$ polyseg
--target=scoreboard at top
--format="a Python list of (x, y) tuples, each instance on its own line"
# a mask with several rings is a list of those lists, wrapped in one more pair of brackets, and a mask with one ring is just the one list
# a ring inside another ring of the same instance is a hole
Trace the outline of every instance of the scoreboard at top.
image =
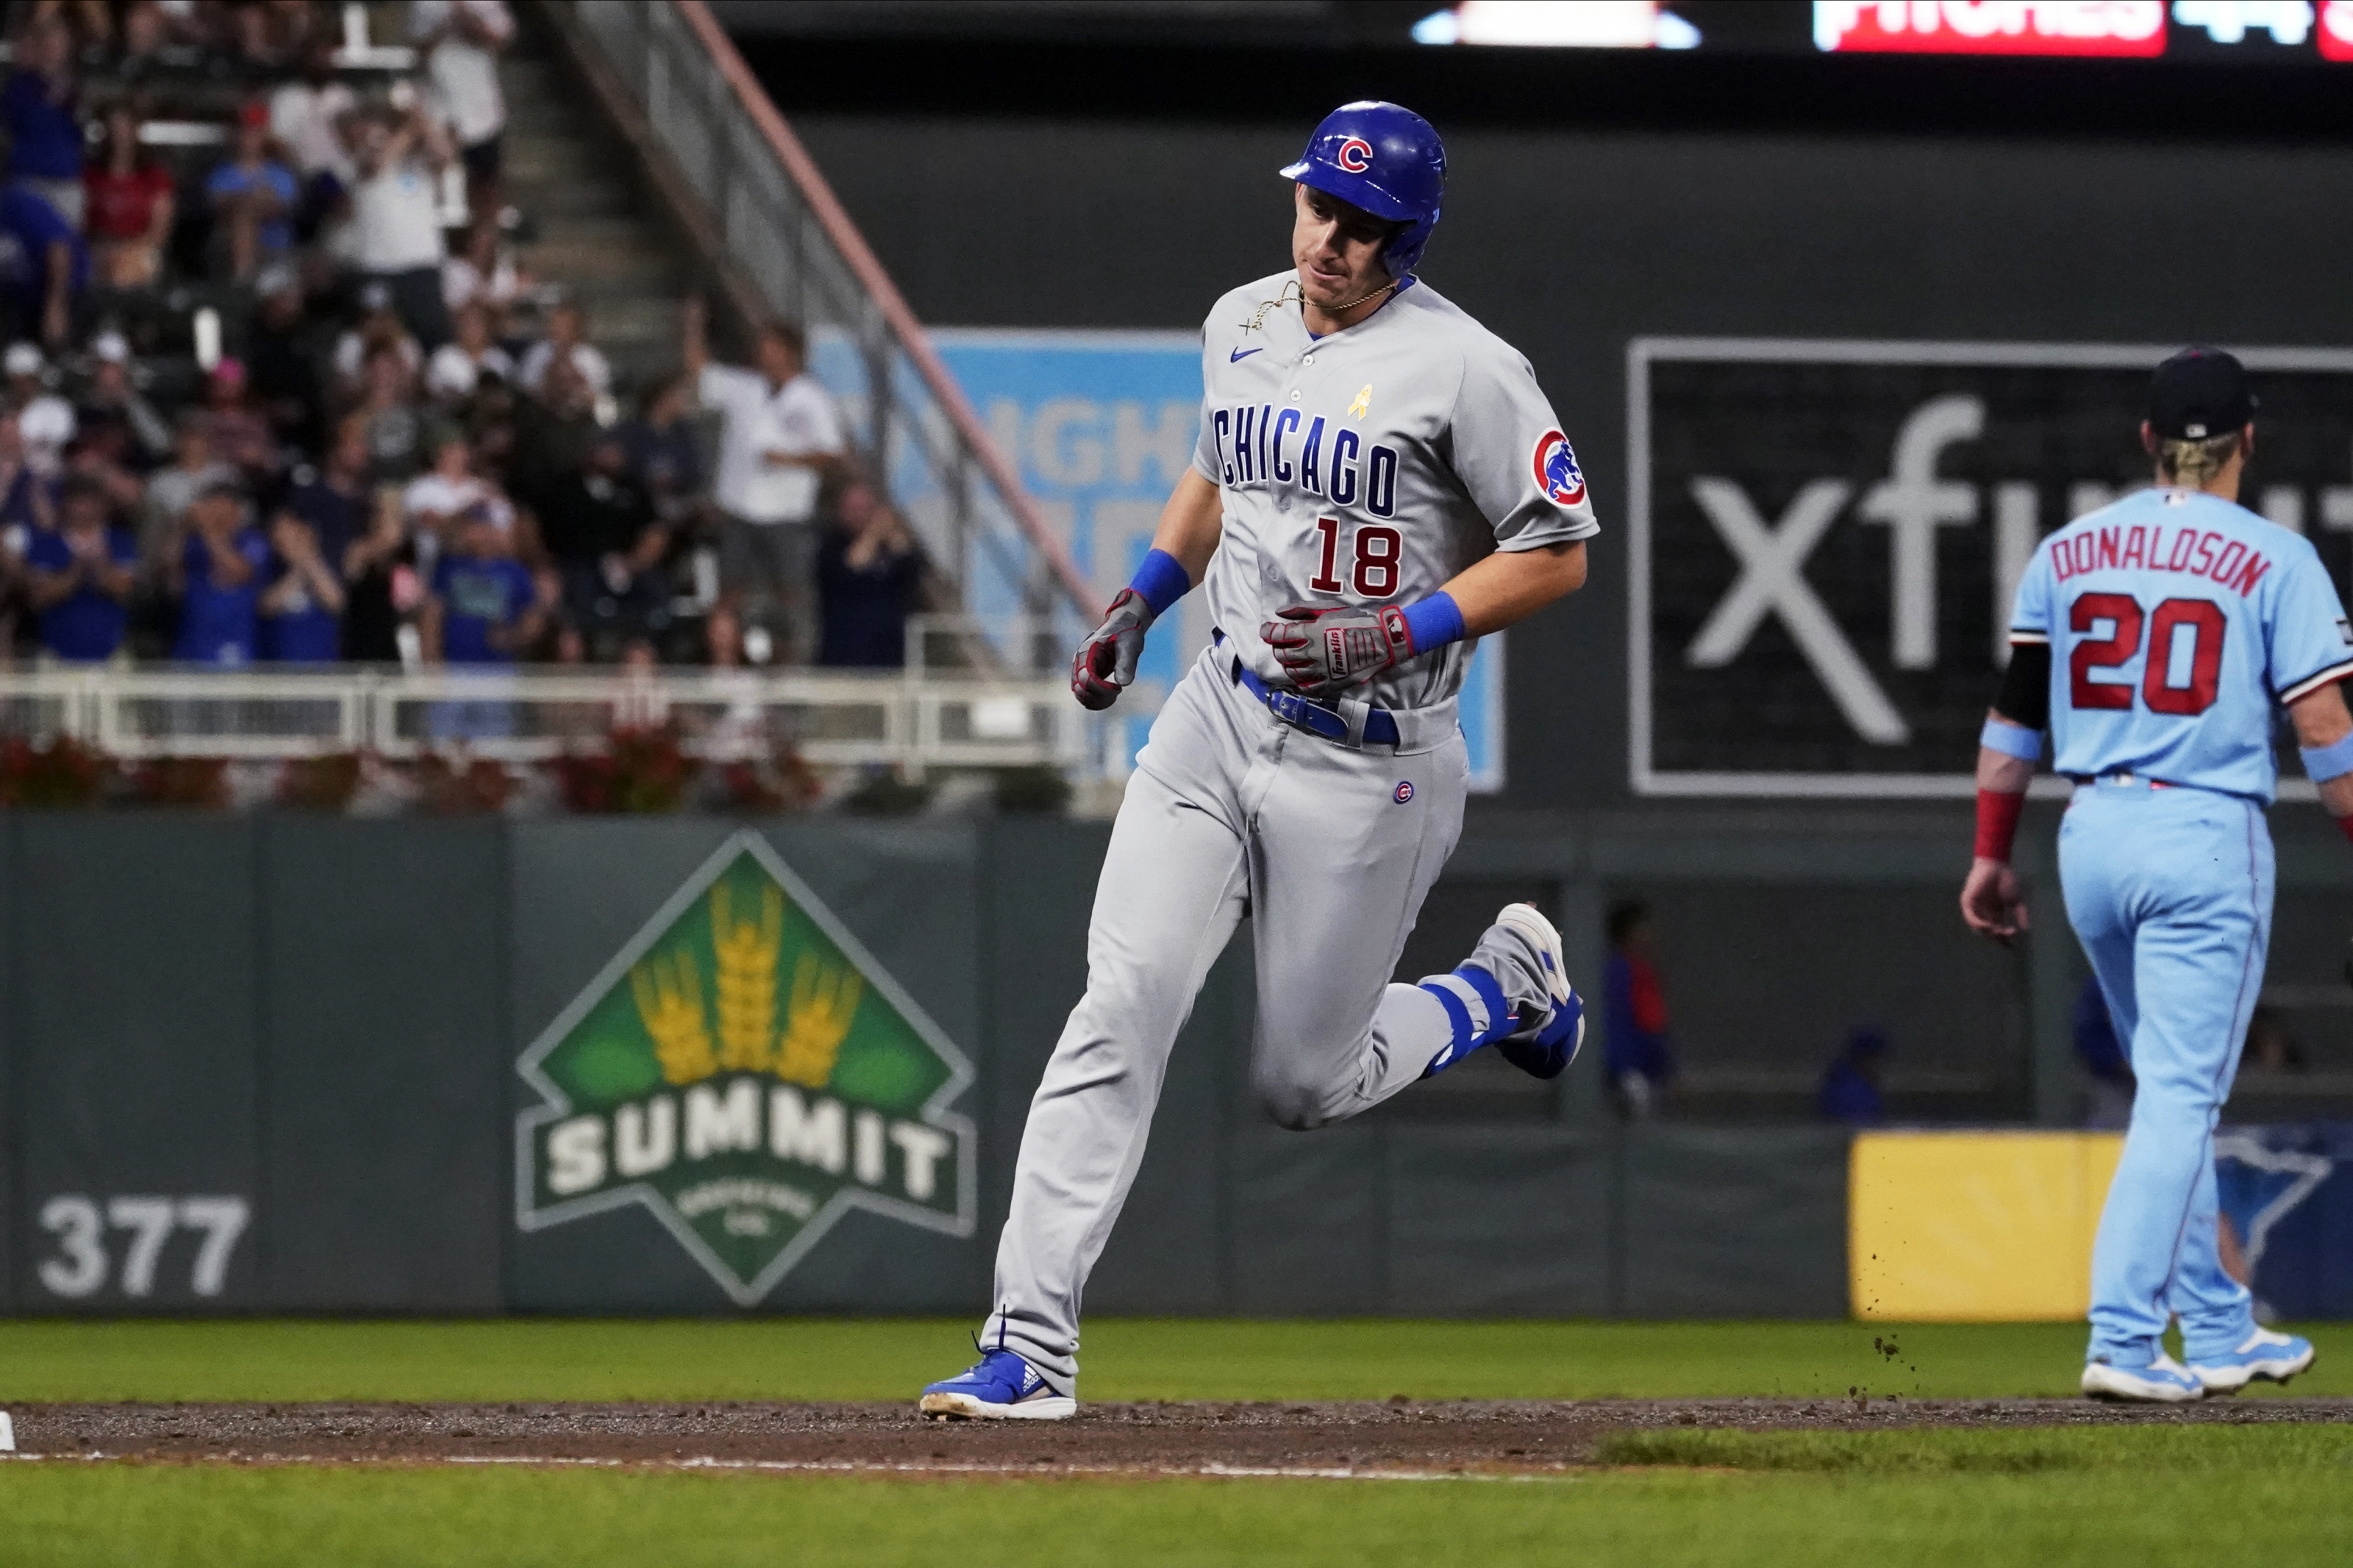
[(2353, 0), (2177, 0), (2169, 6), (2161, 0), (1818, 0), (1813, 8), (1815, 47), (1826, 52), (1854, 52), (2132, 57), (2150, 58), (2189, 51), (2211, 59), (2219, 50), (2243, 50), (2276, 58), (2284, 53), (2309, 51), (2324, 59), (2353, 61)]
[(1461, 0), (1423, 17), (1411, 30), (1419, 43), (1672, 49), (1723, 54), (1785, 55), (1804, 53), (2106, 58), (2282, 64), (2353, 60), (2353, 0)]

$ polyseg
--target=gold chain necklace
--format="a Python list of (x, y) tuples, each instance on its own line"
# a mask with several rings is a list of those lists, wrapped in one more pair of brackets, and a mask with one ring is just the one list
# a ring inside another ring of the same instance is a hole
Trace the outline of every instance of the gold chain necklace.
[[(1276, 298), (1261, 303), (1249, 319), (1241, 324), (1245, 331), (1261, 331), (1265, 317), (1285, 303), (1295, 300), (1304, 307), (1306, 302), (1301, 285), (1294, 279), (1287, 281)], [(1356, 299), (1325, 309), (1327, 315), (1335, 317), (1399, 287), (1399, 280), (1393, 279)]]

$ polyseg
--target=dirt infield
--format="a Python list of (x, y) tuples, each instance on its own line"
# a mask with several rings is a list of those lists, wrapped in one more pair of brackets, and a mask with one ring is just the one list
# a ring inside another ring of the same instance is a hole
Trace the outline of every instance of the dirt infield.
[(763, 1468), (1020, 1473), (1227, 1473), (1542, 1472), (1589, 1462), (1599, 1441), (1613, 1433), (1674, 1428), (1872, 1430), (1926, 1426), (2071, 1426), (2094, 1424), (2340, 1422), (2353, 1420), (2353, 1399), (2213, 1400), (2188, 1407), (2108, 1406), (2080, 1400), (1910, 1400), (1893, 1398), (1415, 1403), (1399, 1398), (1384, 1403), (1092, 1405), (1067, 1423), (923, 1421), (906, 1405), (656, 1404), (353, 1405), (35, 1405), (12, 1407), (17, 1456), (248, 1462), (609, 1463), (741, 1465)]

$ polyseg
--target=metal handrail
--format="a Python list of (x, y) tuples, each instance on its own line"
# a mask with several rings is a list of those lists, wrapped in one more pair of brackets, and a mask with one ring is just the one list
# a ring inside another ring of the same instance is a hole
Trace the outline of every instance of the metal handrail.
[(543, 12), (621, 89), (655, 145), (684, 175), (682, 199), (702, 207), (695, 225), (723, 247), (771, 311), (801, 321), (818, 341), (828, 329), (846, 339), (857, 362), (863, 393), (842, 398), (862, 447), (940, 569), (962, 589), (968, 609), (1087, 620), (1095, 593), (1050, 527), (812, 158), (702, 0), (586, 0)]
[(504, 761), (533, 762), (603, 745), (616, 727), (678, 724), (682, 751), (711, 761), (758, 760), (788, 744), (813, 765), (891, 765), (916, 777), (929, 768), (1043, 766), (1094, 777), (1120, 763), (1104, 751), (1104, 727), (1073, 703), (1061, 678), (1010, 679), (986, 671), (807, 671), (546, 668), (406, 670), (352, 665), (300, 671), (125, 666), (0, 672), (0, 733), (45, 742), (61, 734), (128, 760), (163, 756), (265, 760), (360, 751), (400, 759), (446, 748)]

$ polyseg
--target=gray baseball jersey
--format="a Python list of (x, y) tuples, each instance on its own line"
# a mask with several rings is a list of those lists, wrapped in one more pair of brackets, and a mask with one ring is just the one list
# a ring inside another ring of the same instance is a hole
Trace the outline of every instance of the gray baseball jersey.
[[(1319, 339), (1306, 331), (1293, 271), (1229, 291), (1203, 323), (1204, 405), (1194, 468), (1224, 492), (1223, 535), (1203, 584), (1214, 621), (1261, 679), (1280, 683), (1283, 674), (1257, 632), (1285, 606), (1410, 602), (1428, 595), (1493, 550), (1519, 551), (1589, 537), (1598, 531), (1577, 459), (1525, 359), (1424, 282), (1413, 284), (1357, 326)], [(1473, 645), (1465, 640), (1388, 670), (1360, 695), (1381, 708), (1419, 709), (1447, 701), (1460, 690)]]
[(1228, 293), (1204, 327), (1206, 402), (1197, 466), (1224, 491), (1224, 531), (1206, 582), (1213, 616), (1229, 641), (1198, 658), (1155, 720), (1113, 826), (1089, 931), (1089, 983), (1044, 1073), (1019, 1149), (984, 1344), (1018, 1351), (1060, 1394), (1075, 1387), (1081, 1296), (1136, 1172), (1169, 1052), (1210, 964), (1249, 914), (1259, 980), (1252, 1082), (1271, 1116), (1302, 1130), (1354, 1116), (1416, 1082), (1470, 1026), (1489, 1027), (1484, 1004), (1463, 991), (1464, 1025), (1427, 987), (1388, 984), (1423, 900), (1458, 840), (1468, 785), (1467, 747), (1449, 711), (1470, 655), (1466, 645), (1436, 650), (1386, 674), (1366, 694), (1377, 706), (1424, 712), (1415, 743), (1349, 747), (1286, 725), (1232, 676), (1236, 650), (1270, 683), (1282, 677), (1257, 629), (1288, 605), (1377, 604), (1424, 597), (1488, 552), (1582, 539), (1596, 531), (1575, 459), (1524, 359), (1425, 285), (1415, 285), (1346, 332), (1312, 339), (1294, 299), (1279, 304), (1288, 274)]

